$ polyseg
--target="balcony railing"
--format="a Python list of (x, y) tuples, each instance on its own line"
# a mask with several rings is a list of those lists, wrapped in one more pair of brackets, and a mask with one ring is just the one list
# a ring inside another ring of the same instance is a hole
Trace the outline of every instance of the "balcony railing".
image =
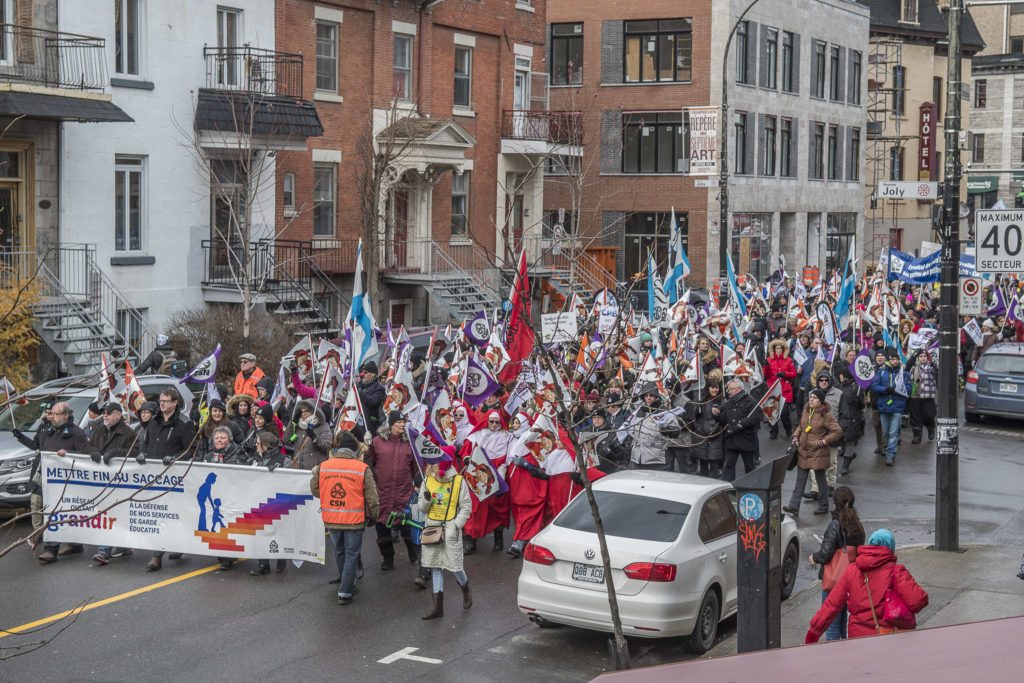
[(243, 46), (239, 47), (203, 47), (206, 66), (206, 87), (210, 89), (235, 91), (273, 96), (301, 98), (303, 91), (303, 56), (298, 53), (290, 53)]
[(108, 84), (105, 55), (105, 43), (104, 39), (0, 23), (0, 82), (20, 82), (49, 87), (88, 90), (103, 90)]
[(502, 137), (508, 139), (545, 141), (551, 143), (579, 146), (583, 144), (583, 136), (582, 117), (580, 112), (525, 110), (511, 110), (503, 112)]

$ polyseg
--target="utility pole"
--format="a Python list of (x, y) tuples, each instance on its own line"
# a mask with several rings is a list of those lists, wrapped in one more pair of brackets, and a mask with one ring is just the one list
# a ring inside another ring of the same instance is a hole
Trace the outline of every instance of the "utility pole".
[(961, 168), (959, 142), (961, 123), (961, 101), (960, 96), (962, 68), (961, 24), (965, 0), (950, 0), (948, 12), (947, 101), (944, 125), (945, 145), (944, 187), (941, 232), (941, 283), (939, 313), (940, 338), (937, 416), (935, 550), (953, 552), (959, 551), (959, 447), (958, 443), (959, 409), (958, 345), (959, 341), (958, 302), (960, 247), (960, 200)]

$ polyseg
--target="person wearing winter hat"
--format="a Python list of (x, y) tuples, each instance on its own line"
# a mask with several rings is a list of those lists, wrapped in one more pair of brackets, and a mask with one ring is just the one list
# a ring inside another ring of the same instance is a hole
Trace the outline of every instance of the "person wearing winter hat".
[(323, 412), (310, 400), (299, 400), (296, 405), (296, 409), (298, 417), (299, 446), (294, 455), (294, 466), (298, 469), (311, 470), (316, 465), (327, 459), (332, 442), (332, 428), (326, 421)]
[(473, 602), (467, 575), (463, 567), (463, 529), (469, 518), (472, 506), (468, 486), (449, 461), (426, 467), (419, 495), (420, 510), (426, 515), (426, 528), (442, 526), (443, 535), (440, 543), (422, 546), (422, 567), (432, 569), (432, 609), (422, 619), (430, 620), (442, 617), (444, 613), (444, 570), (452, 572), (463, 594), (463, 609), (469, 609)]
[(255, 399), (259, 396), (257, 388), (258, 382), (264, 379), (265, 375), (261, 369), (257, 367), (257, 357), (251, 353), (244, 353), (238, 357), (240, 370), (234, 381), (234, 394), (245, 394)]
[(871, 389), (875, 400), (875, 406), (880, 418), (883, 436), (886, 440), (885, 447), (886, 466), (893, 466), (898, 448), (902, 418), (906, 408), (911, 381), (902, 365), (898, 351), (892, 347), (887, 347), (885, 352), (886, 362), (876, 373)]
[[(388, 414), (387, 423), (380, 427), (367, 452), (366, 461), (373, 471), (379, 496), (379, 513), (376, 520), (377, 543), (382, 557), (381, 570), (386, 571), (394, 568), (395, 551), (391, 528), (388, 523), (392, 512), (404, 513), (421, 478), (406, 433), (407, 420), (400, 412), (393, 411)], [(398, 529), (406, 546), (411, 564), (417, 564), (419, 557), (419, 547), (413, 543), (407, 526), (403, 525)]]
[[(797, 473), (796, 483), (789, 504), (782, 507), (785, 511), (795, 515), (799, 514), (800, 505), (809, 474), (813, 471), (821, 492), (829, 491), (825, 472), (830, 465), (829, 446), (838, 444), (842, 438), (842, 431), (826, 400), (826, 392), (820, 389), (814, 389), (809, 395), (799, 424), (791, 442), (798, 448)], [(826, 514), (829, 510), (828, 497), (821, 494), (815, 514)]]
[(387, 396), (385, 388), (378, 379), (378, 365), (372, 361), (366, 361), (360, 367), (359, 381), (355, 385), (366, 422), (366, 429), (369, 434), (373, 435), (377, 434), (382, 421), (381, 417), (383, 404)]

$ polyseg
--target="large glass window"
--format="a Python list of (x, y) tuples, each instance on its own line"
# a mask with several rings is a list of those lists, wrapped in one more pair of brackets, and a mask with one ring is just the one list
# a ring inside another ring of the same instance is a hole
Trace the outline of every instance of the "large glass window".
[(685, 173), (688, 168), (688, 154), (682, 114), (645, 112), (623, 115), (623, 143), (622, 172), (627, 173)]
[(842, 269), (845, 265), (850, 246), (855, 236), (857, 217), (855, 213), (828, 213), (827, 218), (826, 257), (826, 272), (830, 273), (835, 269)]
[(829, 180), (841, 179), (841, 170), (839, 167), (839, 127), (831, 124), (828, 128), (827, 153), (827, 171)]
[(814, 97), (820, 98), (824, 98), (825, 94), (826, 62), (826, 44), (819, 41), (815, 41), (813, 58), (815, 67), (815, 79), (812, 85), (812, 93)]
[[(115, 72), (124, 75), (139, 75), (140, 71), (140, 4), (142, 0), (114, 0), (115, 10)], [(14, 22), (5, 18), (6, 24)]]
[(824, 158), (825, 128), (823, 123), (811, 122), (811, 143), (810, 152), (811, 156), (810, 169), (810, 178), (815, 179), (822, 179), (824, 176)]
[(765, 280), (770, 274), (770, 244), (772, 228), (772, 213), (741, 213), (733, 214), (731, 235), (732, 255), (737, 274), (748, 273), (752, 275), (759, 281)]
[(796, 92), (798, 84), (794, 80), (796, 63), (794, 51), (794, 34), (785, 30), (782, 35), (782, 90), (786, 92)]
[[(635, 273), (641, 273), (642, 279), (636, 290), (646, 291), (647, 258), (649, 251), (653, 251), (656, 263), (662, 268), (667, 263), (671, 216), (671, 212), (640, 212), (630, 214), (626, 217), (624, 228), (625, 247), (624, 252), (626, 275), (631, 276)], [(688, 249), (688, 214), (676, 212), (676, 217), (684, 247)]]
[(735, 155), (734, 172), (741, 175), (749, 173), (747, 166), (747, 139), (748, 121), (749, 115), (745, 112), (737, 112), (734, 127), (734, 141)]
[(735, 56), (736, 79), (737, 83), (749, 84), (751, 76), (748, 67), (748, 57), (750, 48), (748, 28), (750, 23), (745, 20), (738, 23), (734, 33), (735, 48), (734, 52)]
[(892, 114), (895, 116), (903, 116), (905, 113), (905, 98), (906, 68), (901, 65), (894, 65), (892, 68), (893, 84), (892, 107)]
[(453, 102), (455, 107), (471, 108), (472, 104), (471, 100), (472, 60), (472, 47), (456, 46), (454, 57), (454, 71)]
[(894, 181), (902, 181), (904, 178), (903, 168), (904, 170), (904, 148), (900, 146), (892, 146), (890, 149), (890, 175), (889, 180)]
[(338, 165), (334, 163), (314, 163), (313, 218), (313, 235), (319, 237), (336, 237), (337, 178)]
[(862, 59), (863, 59), (861, 51), (852, 51), (850, 82), (850, 94), (849, 103), (859, 105), (861, 100)]
[(560, 85), (581, 84), (583, 80), (583, 44), (584, 38), (582, 21), (575, 23), (557, 23), (551, 25), (551, 85)]
[(972, 163), (985, 163), (985, 134), (972, 134), (971, 141), (971, 157)]
[(338, 24), (329, 22), (316, 21), (316, 89), (320, 91), (336, 93), (338, 89)]
[(451, 232), (453, 236), (463, 236), (467, 234), (468, 230), (470, 183), (471, 171), (465, 171), (461, 174), (452, 174), (451, 226)]
[(900, 21), (908, 23), (918, 23), (918, 6), (919, 0), (901, 0), (901, 17)]
[[(595, 491), (595, 496), (602, 512), (605, 533), (610, 536), (660, 543), (673, 542), (679, 537), (682, 527), (691, 508), (688, 504), (667, 499), (609, 491)], [(585, 496), (577, 496), (554, 521), (554, 526), (587, 533), (595, 533), (594, 520)]]
[(227, 8), (217, 8), (217, 45), (222, 51), (218, 64), (218, 85), (234, 87), (239, 85), (244, 65), (242, 61), (242, 56), (237, 50), (241, 43), (241, 26), (242, 10)]
[(687, 82), (691, 80), (691, 57), (692, 47), (690, 19), (667, 19), (661, 20), (624, 21), (624, 82)]
[(762, 163), (761, 174), (767, 176), (774, 176), (776, 168), (776, 148), (777, 126), (777, 118), (773, 116), (766, 116), (762, 144)]
[(120, 252), (125, 251), (140, 251), (142, 247), (144, 215), (144, 157), (116, 156), (115, 161), (115, 250)]
[(852, 181), (859, 181), (859, 172), (861, 141), (861, 130), (858, 128), (852, 128), (850, 134), (850, 146), (847, 164), (848, 167), (846, 179)]
[(831, 46), (830, 51), (830, 69), (829, 80), (830, 100), (834, 101), (838, 101), (842, 99), (842, 88), (840, 62), (840, 58), (841, 52), (839, 46)]
[(979, 109), (987, 108), (987, 79), (977, 79), (974, 83), (974, 108)]
[(779, 163), (780, 176), (785, 177), (795, 177), (795, 165), (792, 157), (793, 129), (793, 120), (789, 118), (782, 118), (780, 128)]
[(773, 28), (767, 28), (765, 48), (765, 75), (764, 86), (771, 89), (776, 89), (777, 85), (778, 36), (778, 30)]
[(393, 55), (393, 96), (401, 100), (411, 100), (412, 90), (413, 36), (397, 34), (394, 36)]

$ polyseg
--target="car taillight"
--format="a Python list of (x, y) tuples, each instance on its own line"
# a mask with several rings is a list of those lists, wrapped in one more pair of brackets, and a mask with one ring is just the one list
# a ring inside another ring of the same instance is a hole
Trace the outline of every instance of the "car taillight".
[(629, 579), (656, 582), (672, 582), (676, 577), (677, 566), (673, 564), (638, 562), (625, 566), (623, 571)]
[(977, 384), (979, 377), (976, 371), (970, 371), (967, 373), (966, 382), (969, 384)]
[(525, 548), (524, 557), (524, 561), (548, 566), (555, 563), (556, 558), (551, 551), (543, 547), (530, 542)]

